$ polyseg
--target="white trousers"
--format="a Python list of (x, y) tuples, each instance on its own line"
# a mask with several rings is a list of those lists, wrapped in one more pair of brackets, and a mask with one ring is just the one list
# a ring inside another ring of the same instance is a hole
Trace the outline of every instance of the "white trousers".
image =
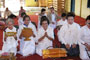
[(26, 41), (22, 40), (20, 43), (20, 54), (24, 56), (27, 56), (31, 54), (31, 55), (35, 53), (35, 42), (31, 40), (32, 41)]
[(85, 46), (81, 44), (80, 47), (80, 58), (83, 60), (90, 60), (89, 55), (88, 57), (88, 53), (90, 56), (90, 51), (86, 51), (86, 47)]

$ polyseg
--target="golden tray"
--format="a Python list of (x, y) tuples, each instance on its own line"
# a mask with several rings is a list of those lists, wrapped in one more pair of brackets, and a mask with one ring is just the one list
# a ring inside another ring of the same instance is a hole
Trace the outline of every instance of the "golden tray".
[(31, 28), (23, 28), (21, 35), (26, 38), (23, 40), (25, 41), (29, 41), (32, 40), (28, 38), (31, 37), (33, 34), (33, 32)]

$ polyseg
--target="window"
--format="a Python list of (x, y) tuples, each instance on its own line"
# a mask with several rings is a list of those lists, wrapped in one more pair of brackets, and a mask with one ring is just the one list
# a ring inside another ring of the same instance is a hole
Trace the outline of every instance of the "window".
[(90, 8), (90, 0), (88, 0), (87, 4), (87, 8)]

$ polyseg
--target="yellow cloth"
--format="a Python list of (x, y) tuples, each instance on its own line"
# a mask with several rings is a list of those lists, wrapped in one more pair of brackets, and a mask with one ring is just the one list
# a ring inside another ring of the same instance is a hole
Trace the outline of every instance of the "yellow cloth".
[(16, 35), (16, 32), (6, 32), (7, 37), (8, 36), (12, 36)]
[(43, 58), (51, 58), (62, 57), (66, 57), (67, 55), (67, 51), (65, 49), (61, 48), (54, 48), (52, 49), (47, 49), (43, 50)]

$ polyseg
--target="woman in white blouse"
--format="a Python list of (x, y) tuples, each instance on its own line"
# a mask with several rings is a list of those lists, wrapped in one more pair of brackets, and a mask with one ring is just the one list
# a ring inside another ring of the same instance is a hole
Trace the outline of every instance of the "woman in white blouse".
[(52, 29), (49, 25), (49, 21), (46, 16), (42, 16), (44, 17), (41, 17), (41, 23), (40, 21), (41, 27), (38, 31), (37, 36), (37, 43), (38, 43), (36, 47), (36, 53), (41, 56), (42, 56), (42, 50), (47, 48), (51, 46), (52, 46), (52, 42), (54, 39), (54, 34), (53, 27)]
[(84, 43), (83, 42), (80, 46), (80, 58), (83, 60), (87, 60), (85, 59), (90, 60), (89, 55), (90, 57), (90, 14), (86, 19), (86, 25), (82, 27), (80, 31), (80, 35), (81, 39)]

